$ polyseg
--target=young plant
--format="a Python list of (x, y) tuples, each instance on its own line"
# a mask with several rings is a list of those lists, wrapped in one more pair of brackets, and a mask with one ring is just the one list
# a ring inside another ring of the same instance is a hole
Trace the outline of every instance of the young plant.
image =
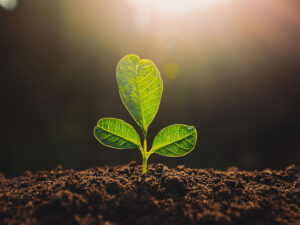
[(158, 133), (154, 139), (152, 147), (148, 152), (147, 147), (147, 138), (148, 128), (157, 113), (161, 100), (163, 88), (163, 83), (158, 69), (152, 61), (145, 59), (141, 59), (135, 55), (128, 55), (121, 59), (117, 66), (116, 75), (120, 96), (123, 103), (137, 124), (141, 127), (143, 135), (143, 146), (137, 132), (131, 125), (122, 120), (114, 118), (106, 118), (100, 119), (94, 129), (94, 135), (99, 142), (106, 146), (118, 149), (126, 149), (137, 148), (141, 151), (142, 157), (142, 173), (146, 173), (147, 169), (147, 161), (150, 155), (153, 153), (169, 157), (178, 157), (186, 155), (194, 149), (197, 141), (197, 132), (194, 126), (190, 126), (181, 124), (175, 124), (164, 128)]

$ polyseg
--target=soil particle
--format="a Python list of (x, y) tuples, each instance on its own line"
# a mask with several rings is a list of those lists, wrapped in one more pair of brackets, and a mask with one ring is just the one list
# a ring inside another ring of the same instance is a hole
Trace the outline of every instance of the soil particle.
[(135, 162), (131, 162), (127, 165), (115, 167), (93, 168), (82, 171), (64, 170), (60, 166), (50, 171), (40, 171), (34, 174), (29, 171), (25, 172), (23, 176), (14, 178), (7, 178), (0, 172), (0, 224), (14, 225), (18, 224), (49, 225), (59, 224), (104, 225), (133, 225), (137, 224), (150, 225), (189, 224), (210, 224), (229, 225), (238, 224), (253, 225), (300, 224), (300, 183), (299, 170), (296, 166), (292, 165), (281, 171), (266, 169), (262, 171), (243, 171), (235, 167), (228, 168), (225, 172), (212, 169), (189, 169), (181, 165), (173, 169), (162, 164), (150, 165), (147, 174), (141, 174), (141, 166)]

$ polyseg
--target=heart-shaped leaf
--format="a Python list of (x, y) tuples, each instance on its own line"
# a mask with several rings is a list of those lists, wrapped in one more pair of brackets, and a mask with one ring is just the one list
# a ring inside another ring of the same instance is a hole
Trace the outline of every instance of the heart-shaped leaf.
[(106, 146), (121, 149), (140, 148), (141, 146), (140, 142), (141, 143), (139, 135), (131, 125), (122, 120), (114, 118), (104, 118), (102, 119), (98, 120), (97, 125), (94, 129), (94, 135), (99, 142)]
[(152, 148), (149, 153), (156, 153), (160, 155), (171, 157), (176, 157), (183, 156), (187, 154), (193, 150), (196, 144), (197, 140), (197, 132), (195, 127), (186, 125), (179, 124), (175, 124), (162, 129), (156, 136), (154, 139)]
[(149, 60), (145, 59), (140, 60), (139, 56), (133, 55), (128, 55), (121, 59), (117, 66), (116, 76), (120, 95), (122, 101), (126, 107), (129, 112), (142, 129), (144, 133), (147, 133), (148, 128), (150, 124), (154, 118), (158, 110), (160, 103), (163, 89), (163, 85), (161, 77), (159, 71), (153, 62)]

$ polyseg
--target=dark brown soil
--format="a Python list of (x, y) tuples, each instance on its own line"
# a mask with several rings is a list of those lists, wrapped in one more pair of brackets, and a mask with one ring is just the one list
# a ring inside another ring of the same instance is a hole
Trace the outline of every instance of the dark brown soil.
[(286, 224), (300, 224), (300, 182), (299, 171), (295, 166), (291, 166), (282, 171), (276, 171), (268, 169), (261, 171), (241, 171), (236, 168), (230, 168), (226, 171), (221, 171), (210, 169), (190, 169), (179, 166), (175, 169), (170, 169), (161, 164), (150, 166), (148, 171), (145, 175), (141, 175), (141, 168), (134, 161), (127, 165), (118, 167), (109, 167), (88, 169), (84, 171), (64, 170), (60, 167), (50, 171), (41, 171), (33, 175), (26, 171), (25, 176), (9, 179), (0, 174), (0, 224), (92, 224), (110, 225), (125, 224), (131, 225), (138, 224), (145, 225), (154, 224), (161, 225), (185, 224), (189, 225), (196, 224), (261, 224), (265, 225)]

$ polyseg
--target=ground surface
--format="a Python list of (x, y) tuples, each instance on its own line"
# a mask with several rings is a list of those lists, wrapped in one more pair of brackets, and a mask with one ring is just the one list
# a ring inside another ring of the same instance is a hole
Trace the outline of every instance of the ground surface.
[(144, 225), (157, 224), (161, 225), (184, 224), (190, 225), (197, 224), (261, 224), (265, 225), (288, 224), (300, 224), (300, 182), (299, 171), (295, 166), (291, 166), (282, 171), (269, 170), (249, 172), (231, 168), (226, 171), (219, 171), (211, 169), (190, 169), (179, 166), (175, 169), (170, 169), (161, 164), (150, 166), (147, 174), (141, 175), (141, 168), (134, 161), (125, 166), (88, 169), (84, 171), (64, 170), (59, 167), (51, 171), (41, 171), (35, 174), (26, 171), (25, 176), (9, 179), (0, 174), (0, 224), (92, 224), (114, 225), (123, 224), (129, 225), (140, 224)]

